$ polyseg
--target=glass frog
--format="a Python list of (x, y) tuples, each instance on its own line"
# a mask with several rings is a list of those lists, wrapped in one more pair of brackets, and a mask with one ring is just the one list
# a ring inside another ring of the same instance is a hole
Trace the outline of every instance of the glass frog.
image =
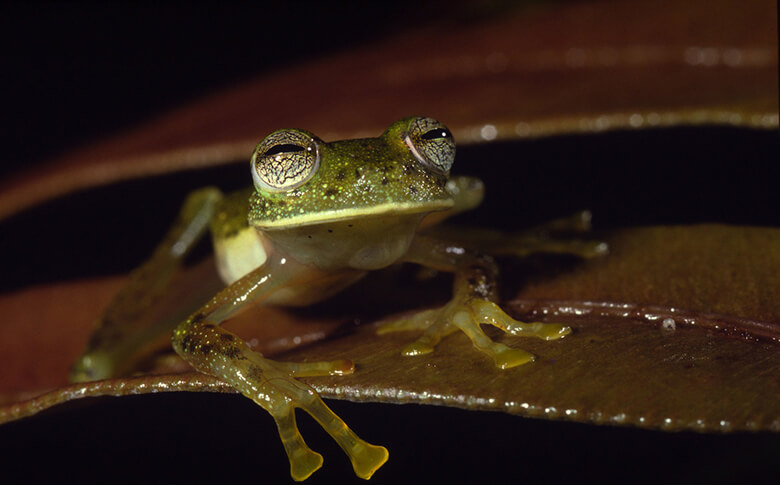
[[(325, 405), (315, 391), (295, 377), (353, 373), (356, 366), (349, 360), (297, 363), (279, 362), (266, 358), (220, 324), (254, 304), (307, 305), (327, 298), (373, 271), (406, 261), (454, 274), (454, 295), (447, 305), (380, 325), (378, 333), (417, 330), (423, 334), (401, 352), (410, 356), (432, 352), (443, 336), (459, 331), (465, 333), (479, 351), (491, 357), (502, 370), (533, 361), (533, 354), (492, 341), (481, 329), (480, 324), (491, 324), (510, 334), (558, 340), (572, 330), (564, 325), (520, 322), (509, 317), (497, 304), (497, 266), (493, 259), (463, 243), (444, 240), (434, 225), (450, 215), (478, 206), (483, 196), (483, 183), (472, 177), (449, 177), (456, 150), (451, 131), (433, 118), (411, 117), (395, 122), (380, 137), (326, 143), (307, 131), (290, 129), (273, 132), (256, 146), (251, 158), (252, 189), (226, 195), (212, 187), (193, 192), (185, 202), (178, 220), (150, 259), (132, 274), (129, 282), (107, 310), (81, 358), (74, 365), (71, 376), (74, 381), (95, 380), (129, 372), (148, 346), (152, 333), (134, 324), (159, 294), (163, 293), (188, 251), (211, 228), (219, 274), (226, 286), (197, 310), (193, 309), (161, 334), (172, 335), (173, 349), (194, 368), (227, 383), (268, 411), (276, 422), (295, 480), (304, 480), (322, 465), (322, 456), (308, 448), (296, 426), (294, 408), (300, 408), (312, 415), (350, 457), (356, 475), (367, 480), (388, 458), (387, 449), (364, 442)], [(604, 252), (603, 244), (499, 237), (489, 233), (473, 233), (471, 239), (495, 252), (521, 254), (543, 250), (592, 256)]]

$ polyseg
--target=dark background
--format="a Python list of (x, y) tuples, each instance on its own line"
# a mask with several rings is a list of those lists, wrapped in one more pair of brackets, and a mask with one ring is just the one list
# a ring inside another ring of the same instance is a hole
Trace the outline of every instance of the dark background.
[[(159, 7), (144, 3), (4, 4), (0, 9), (0, 53), (4, 64), (0, 90), (3, 113), (1, 176), (133, 126), (154, 115), (245, 79), (379, 39), (389, 34), (433, 22), (463, 23), (476, 20), (487, 11), (466, 5), (444, 6), (444, 2), (419, 2), (404, 8), (391, 4), (357, 8), (354, 4), (281, 5), (183, 3)], [(718, 127), (699, 127), (567, 137), (459, 148), (455, 172), (479, 175), (487, 184), (488, 196), (482, 209), (462, 219), (511, 230), (585, 208), (593, 209), (597, 230), (638, 225), (710, 222), (777, 225), (777, 133)], [(608, 481), (734, 483), (775, 479), (780, 442), (775, 434), (713, 435), (677, 434), (526, 419), (505, 415), (420, 406), (357, 404), (331, 401), (330, 405), (362, 436), (391, 450), (390, 462), (372, 479), (379, 483), (461, 480), (473, 483), (494, 479), (556, 483)], [(0, 427), (0, 478), (30, 482), (51, 478), (128, 482), (218, 478), (277, 483), (289, 480), (286, 460), (271, 420), (246, 399), (234, 396), (176, 394), (87, 401), (57, 408), (37, 417)], [(143, 260), (175, 214), (186, 191), (214, 182), (228, 189), (247, 184), (246, 166), (236, 165), (97, 188), (43, 205), (2, 223), (3, 291), (43, 282), (126, 272)], [(325, 456), (325, 466), (309, 480), (349, 482), (354, 477), (339, 448), (309, 419), (300, 417), (302, 432), (311, 446)], [(51, 250), (51, 234), (57, 235), (57, 251)]]

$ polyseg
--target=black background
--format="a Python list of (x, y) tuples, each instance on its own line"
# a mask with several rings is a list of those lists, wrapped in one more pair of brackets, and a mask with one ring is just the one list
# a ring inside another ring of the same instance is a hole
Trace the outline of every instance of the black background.
[[(151, 4), (13, 4), (0, 7), (3, 128), (2, 176), (142, 122), (149, 117), (246, 78), (333, 53), (429, 22), (464, 23), (479, 17), (469, 6), (442, 12), (438, 2), (415, 3), (413, 15), (398, 6), (268, 5), (184, 3), (159, 7)], [(459, 148), (455, 172), (479, 175), (488, 185), (488, 197), (480, 210), (462, 219), (512, 229), (536, 223), (583, 208), (593, 209), (597, 230), (638, 225), (710, 222), (777, 225), (777, 133), (718, 127), (701, 127), (577, 136)], [(729, 483), (774, 480), (780, 444), (775, 434), (713, 435), (677, 434), (534, 420), (504, 415), (411, 405), (401, 406), (328, 402), (362, 437), (389, 448), (392, 459), (371, 480), (382, 483), (458, 480), (474, 483), (497, 479), (554, 483), (608, 481)], [(29, 482), (47, 479), (130, 482), (218, 478), (277, 483), (289, 480), (286, 460), (271, 419), (247, 400), (236, 396), (180, 394), (92, 400), (54, 409), (40, 416), (0, 427), (0, 478)], [(147, 255), (172, 218), (187, 190), (214, 182), (228, 189), (246, 184), (246, 167), (238, 165), (95, 189), (46, 204), (2, 223), (3, 291), (42, 282), (127, 272)], [(341, 451), (309, 418), (300, 417), (302, 432), (311, 446), (325, 456), (325, 466), (309, 480), (348, 482), (354, 478)], [(47, 238), (56, 234), (56, 252)]]

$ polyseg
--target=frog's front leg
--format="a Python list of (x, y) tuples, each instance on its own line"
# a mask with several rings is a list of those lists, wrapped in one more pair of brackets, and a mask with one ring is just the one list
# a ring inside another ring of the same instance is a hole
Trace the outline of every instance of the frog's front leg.
[(404, 260), (455, 273), (454, 292), (452, 300), (442, 308), (420, 312), (414, 315), (385, 323), (378, 330), (379, 334), (410, 330), (423, 330), (423, 335), (403, 349), (402, 353), (409, 356), (430, 353), (442, 337), (460, 330), (469, 338), (477, 349), (491, 357), (499, 368), (505, 369), (521, 365), (534, 360), (534, 355), (520, 349), (514, 349), (490, 339), (480, 328), (480, 324), (491, 324), (512, 335), (537, 337), (546, 340), (558, 339), (570, 333), (570, 328), (561, 324), (527, 323), (516, 321), (506, 314), (495, 302), (497, 298), (497, 265), (491, 257), (457, 246), (453, 246), (432, 238), (417, 237), (409, 250)]
[(178, 326), (173, 334), (173, 345), (176, 352), (198, 370), (223, 380), (267, 410), (275, 421), (290, 462), (292, 478), (303, 481), (322, 465), (322, 457), (307, 446), (296, 427), (294, 408), (301, 408), (315, 418), (349, 456), (356, 474), (367, 480), (389, 457), (385, 448), (367, 443), (352, 432), (341, 419), (328, 408), (313, 389), (295, 379), (296, 376), (314, 376), (352, 373), (354, 369), (352, 362), (347, 360), (307, 363), (283, 363), (270, 360), (252, 350), (238, 336), (219, 326), (221, 322), (245, 308), (247, 303), (258, 303), (278, 290), (333, 277), (298, 265), (294, 261), (276, 258), (240, 279), (215, 296), (209, 303)]

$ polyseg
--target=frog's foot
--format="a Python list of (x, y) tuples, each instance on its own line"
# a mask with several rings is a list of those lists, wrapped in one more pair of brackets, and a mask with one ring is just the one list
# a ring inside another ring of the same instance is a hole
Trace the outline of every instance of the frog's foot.
[(266, 392), (261, 392), (253, 398), (257, 403), (269, 410), (277, 425), (279, 433), (290, 462), (292, 477), (298, 481), (305, 479), (322, 466), (323, 459), (321, 455), (311, 450), (304, 441), (295, 423), (294, 408), (301, 408), (312, 416), (339, 445), (349, 457), (356, 475), (361, 478), (368, 479), (385, 463), (389, 455), (384, 447), (372, 445), (359, 438), (341, 419), (327, 407), (314, 390), (294, 379), (293, 376), (315, 376), (353, 373), (354, 365), (349, 360), (309, 363), (280, 363), (267, 360), (256, 355), (249, 358), (263, 371), (262, 379)]
[(355, 474), (367, 480), (389, 458), (386, 448), (370, 444), (361, 439), (334, 413), (328, 408), (312, 388), (295, 378), (305, 376), (343, 375), (354, 372), (354, 364), (348, 360), (340, 360), (320, 362), (286, 363), (267, 359), (261, 354), (252, 350), (237, 336), (218, 326), (191, 319), (175, 331), (173, 341), (175, 350), (198, 370), (215, 376), (224, 381), (268, 411), (274, 419), (289, 460), (292, 478), (299, 481), (305, 479), (322, 466), (323, 458), (307, 446), (297, 427), (294, 412), (298, 407), (311, 415), (339, 445), (350, 458)]
[(601, 241), (581, 240), (577, 239), (563, 240), (521, 236), (516, 239), (510, 238), (507, 243), (506, 247), (497, 249), (497, 253), (502, 254), (509, 254), (519, 257), (525, 257), (532, 254), (539, 253), (569, 254), (580, 257), (584, 259), (589, 259), (603, 256), (608, 253), (608, 247), (607, 243)]
[(547, 253), (570, 254), (586, 259), (604, 256), (608, 253), (608, 246), (605, 242), (580, 239), (557, 239), (551, 235), (556, 234), (581, 234), (589, 232), (592, 228), (591, 223), (592, 215), (590, 211), (585, 210), (573, 214), (567, 217), (553, 220), (509, 238), (504, 248), (499, 248), (497, 252), (503, 254), (510, 254), (520, 257), (535, 253)]
[(561, 338), (571, 332), (570, 327), (563, 325), (537, 322), (527, 323), (516, 321), (506, 314), (498, 305), (487, 299), (474, 297), (462, 300), (456, 299), (439, 309), (422, 311), (411, 316), (384, 323), (378, 328), (378, 334), (412, 330), (423, 330), (423, 335), (414, 342), (403, 348), (402, 354), (408, 356), (420, 355), (432, 352), (441, 338), (458, 330), (463, 331), (477, 349), (491, 357), (499, 368), (506, 369), (525, 364), (534, 360), (534, 355), (521, 349), (514, 349), (490, 339), (481, 329), (480, 324), (490, 324), (512, 335), (534, 337), (549, 340)]

